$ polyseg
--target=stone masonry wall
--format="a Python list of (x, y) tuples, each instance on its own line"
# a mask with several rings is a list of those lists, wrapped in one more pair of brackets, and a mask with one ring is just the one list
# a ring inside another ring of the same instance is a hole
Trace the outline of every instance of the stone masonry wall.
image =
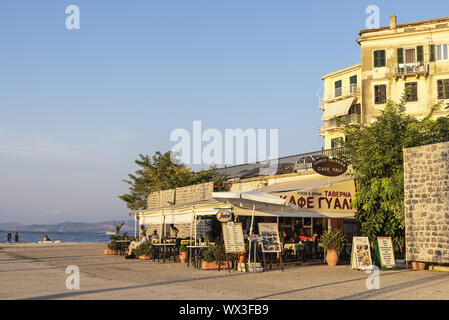
[(414, 261), (445, 263), (449, 263), (449, 142), (404, 149), (404, 179), (405, 201), (405, 220), (406, 254), (407, 260)]

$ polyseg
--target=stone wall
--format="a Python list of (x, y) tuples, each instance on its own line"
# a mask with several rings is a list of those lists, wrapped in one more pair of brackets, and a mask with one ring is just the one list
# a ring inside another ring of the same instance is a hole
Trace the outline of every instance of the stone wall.
[(175, 204), (184, 204), (198, 202), (198, 201), (212, 199), (212, 193), (214, 188), (213, 181), (205, 183), (172, 189), (152, 192), (148, 195), (147, 202), (147, 208), (153, 208), (168, 207)]
[(404, 149), (404, 178), (405, 200), (405, 214), (406, 256), (408, 261), (417, 261), (443, 263), (449, 263), (449, 142)]

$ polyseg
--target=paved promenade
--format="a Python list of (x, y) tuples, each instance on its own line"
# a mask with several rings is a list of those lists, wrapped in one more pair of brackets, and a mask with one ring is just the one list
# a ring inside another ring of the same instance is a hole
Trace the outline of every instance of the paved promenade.
[[(0, 244), (0, 299), (165, 299), (188, 299), (201, 300), (238, 299), (417, 299), (449, 299), (449, 273), (429, 271), (411, 271), (401, 270), (380, 272), (380, 290), (367, 290), (365, 283), (369, 274), (361, 271), (350, 270), (348, 266), (327, 267), (329, 266), (289, 267), (283, 272), (278, 270), (262, 273), (247, 273), (220, 271), (203, 271), (190, 268), (186, 265), (172, 262), (164, 264), (151, 261), (137, 260), (127, 260), (122, 256), (106, 256), (102, 253), (107, 245), (95, 243), (83, 244)], [(66, 289), (66, 268), (70, 265), (77, 265), (80, 271), (80, 290), (70, 290)]]

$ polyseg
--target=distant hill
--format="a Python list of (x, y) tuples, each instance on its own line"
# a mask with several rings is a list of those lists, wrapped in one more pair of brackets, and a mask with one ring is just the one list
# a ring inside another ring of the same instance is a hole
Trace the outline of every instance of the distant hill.
[[(88, 223), (78, 222), (66, 222), (58, 224), (41, 224), (25, 225), (14, 223), (0, 223), (0, 231), (17, 231), (21, 232), (25, 231), (44, 232), (99, 232), (114, 231), (114, 226), (109, 222)], [(126, 232), (130, 233), (134, 231), (134, 221), (130, 220), (131, 221), (115, 221), (118, 223), (126, 222), (125, 223), (121, 230), (121, 233)]]

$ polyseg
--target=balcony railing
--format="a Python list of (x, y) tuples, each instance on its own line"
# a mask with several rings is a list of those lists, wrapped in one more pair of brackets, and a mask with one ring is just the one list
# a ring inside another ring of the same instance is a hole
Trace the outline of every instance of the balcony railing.
[(358, 123), (361, 123), (361, 115), (359, 114), (347, 114), (349, 115), (339, 116), (341, 117), (331, 119), (324, 122), (324, 126), (323, 131), (340, 127), (346, 125)]
[(427, 76), (429, 73), (429, 64), (419, 64), (413, 63), (411, 64), (403, 64), (395, 65), (393, 69), (393, 74), (396, 78), (397, 77), (412, 75), (414, 76), (419, 75), (417, 76), (422, 75)]
[(331, 157), (336, 155), (342, 148), (335, 148), (333, 149), (329, 149), (306, 153), (283, 157), (277, 159), (270, 162), (261, 162), (238, 165), (215, 169), (217, 174), (225, 177), (227, 181), (243, 179), (261, 176), (307, 171), (312, 169), (312, 164), (313, 160), (320, 158), (324, 156)]
[(336, 100), (346, 98), (351, 96), (355, 96), (360, 94), (360, 87), (357, 86), (357, 84), (352, 84), (348, 87), (340, 88), (336, 88), (333, 93), (334, 94), (325, 94), (322, 99), (321, 97), (319, 100), (319, 107), (320, 109), (324, 109), (324, 104), (333, 101), (331, 100)]

